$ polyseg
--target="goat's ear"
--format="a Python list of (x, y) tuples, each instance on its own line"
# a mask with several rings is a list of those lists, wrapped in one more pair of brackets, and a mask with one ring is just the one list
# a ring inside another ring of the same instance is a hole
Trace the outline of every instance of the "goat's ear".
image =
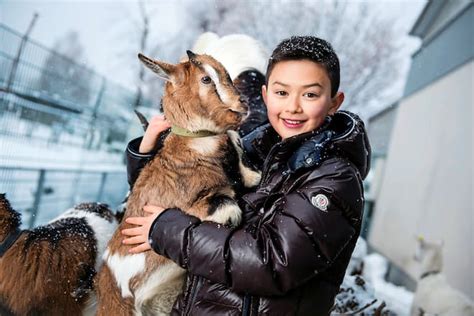
[(143, 64), (154, 72), (160, 77), (168, 81), (172, 81), (173, 80), (173, 76), (176, 66), (171, 64), (166, 63), (154, 60), (143, 55), (144, 54), (138, 53), (138, 57)]
[(186, 51), (186, 52), (188, 56), (189, 61), (194, 64), (194, 65), (199, 66), (202, 64), (198, 61), (197, 60), (198, 55), (189, 50)]
[(188, 56), (189, 59), (191, 60), (196, 58), (197, 57), (196, 54), (189, 50), (186, 51), (186, 52)]

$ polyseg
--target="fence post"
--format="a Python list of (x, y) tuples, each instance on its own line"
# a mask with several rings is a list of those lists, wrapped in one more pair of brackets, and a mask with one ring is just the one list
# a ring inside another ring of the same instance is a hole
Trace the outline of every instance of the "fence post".
[(15, 79), (17, 69), (23, 49), (29, 35), (33, 28), (35, 23), (38, 16), (38, 13), (34, 13), (34, 15), (26, 32), (22, 38), (15, 58), (12, 63), (12, 65), (8, 78), (6, 85), (6, 92), (9, 93), (12, 85)]
[(37, 184), (37, 190), (36, 190), (33, 204), (29, 221), (29, 229), (33, 228), (34, 222), (35, 222), (39, 207), (44, 187), (45, 174), (45, 170), (40, 168), (40, 172)]
[(101, 87), (97, 96), (91, 116), (91, 118), (88, 131), (89, 135), (88, 143), (85, 147), (90, 150), (91, 148), (92, 150), (92, 144), (94, 140), (94, 131), (96, 124), (98, 112), (98, 109), (102, 101), (103, 96), (106, 88), (106, 81), (105, 77), (103, 77)]
[(107, 178), (107, 173), (105, 172), (102, 173), (101, 181), (98, 193), (96, 200), (98, 202), (100, 202), (101, 201), (104, 189), (106, 180)]

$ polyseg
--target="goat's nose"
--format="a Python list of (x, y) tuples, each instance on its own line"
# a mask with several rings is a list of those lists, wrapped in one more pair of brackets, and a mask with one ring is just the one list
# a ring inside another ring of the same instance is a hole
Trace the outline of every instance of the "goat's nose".
[(246, 103), (246, 101), (247, 101), (245, 97), (241, 96), (240, 95), (239, 100), (241, 103)]

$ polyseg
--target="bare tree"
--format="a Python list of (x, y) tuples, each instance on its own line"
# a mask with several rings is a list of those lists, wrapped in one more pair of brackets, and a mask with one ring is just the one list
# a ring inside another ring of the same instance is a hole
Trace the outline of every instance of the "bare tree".
[[(138, 4), (140, 15), (140, 23), (141, 21), (140, 30), (140, 39), (139, 52), (145, 52), (147, 49), (148, 39), (150, 31), (149, 26), (150, 28), (150, 18), (149, 13), (146, 8), (144, 0), (139, 0)], [(145, 70), (143, 64), (140, 63), (139, 68), (138, 76), (137, 89), (135, 100), (133, 104), (133, 108), (137, 108), (140, 104), (142, 100), (143, 94), (141, 86), (144, 80), (145, 74)]]
[[(315, 35), (331, 42), (339, 56), (341, 64), (341, 89), (346, 92), (345, 107), (361, 114), (367, 114), (394, 101), (401, 94), (401, 86), (399, 82), (403, 75), (410, 55), (404, 47), (406, 36), (395, 28), (392, 21), (380, 16), (379, 8), (366, 2), (316, 1), (248, 1), (236, 2), (225, 0), (208, 9), (222, 13), (211, 15), (217, 17), (209, 23), (209, 29), (221, 35), (236, 33), (244, 33), (259, 39), (269, 48), (275, 47), (280, 41), (293, 35)], [(398, 84), (398, 90), (393, 88)]]
[(42, 71), (37, 84), (38, 89), (52, 96), (59, 96), (63, 99), (70, 101), (83, 106), (89, 105), (92, 93), (90, 85), (90, 80), (92, 76), (92, 72), (83, 65), (84, 59), (84, 50), (77, 32), (72, 31), (67, 33), (64, 37), (59, 38), (54, 45), (52, 50), (45, 60)]
[[(261, 1), (201, 0), (197, 6), (195, 1), (183, 0), (176, 4), (179, 8), (183, 22), (177, 32), (178, 36), (164, 40), (156, 39), (148, 49), (150, 54), (175, 63), (193, 43), (200, 34), (206, 31), (212, 31), (221, 36), (236, 33), (248, 34), (259, 40), (269, 49), (275, 47), (280, 41), (293, 35), (314, 35), (328, 40), (336, 50), (341, 62), (341, 88), (346, 94), (345, 108), (366, 116), (376, 110), (391, 103), (399, 97), (402, 91), (402, 84), (409, 60), (409, 51), (407, 51), (407, 35), (397, 29), (392, 20), (380, 15), (381, 4), (360, 2), (293, 0)], [(153, 93), (153, 98), (161, 90), (162, 82), (151, 77), (145, 80), (146, 90)], [(166, 32), (158, 23), (154, 25), (157, 33)]]

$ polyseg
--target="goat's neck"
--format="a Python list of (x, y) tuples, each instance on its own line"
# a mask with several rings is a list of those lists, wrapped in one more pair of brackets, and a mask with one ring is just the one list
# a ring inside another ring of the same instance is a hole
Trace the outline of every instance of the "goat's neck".
[[(214, 157), (219, 151), (221, 143), (222, 137), (225, 137), (225, 134), (220, 134), (212, 136), (204, 137), (191, 137), (181, 136), (174, 134), (170, 134), (166, 141), (168, 148), (172, 148), (174, 153), (174, 148), (185, 148), (203, 156), (200, 158), (207, 157)], [(193, 160), (193, 157), (188, 157)]]
[(6, 245), (4, 245), (5, 241), (8, 245), (9, 241), (13, 236), (15, 240), (20, 232), (19, 228), (15, 226), (10, 223), (3, 223), (6, 221), (0, 221), (1, 228), (0, 229), (0, 254), (2, 253), (2, 249), (1, 248)]
[(435, 247), (428, 250), (427, 251), (424, 258), (422, 262), (422, 269), (421, 273), (434, 272), (441, 272), (443, 267), (443, 260), (441, 248)]
[(15, 232), (18, 228), (10, 222), (9, 223), (8, 218), (5, 219), (0, 221), (0, 243), (4, 242), (5, 240), (10, 234)]
[(8, 235), (14, 232), (18, 229), (21, 224), (21, 217), (19, 213), (14, 210), (11, 206), (9, 202), (4, 195), (0, 194), (0, 242), (3, 242)]
[(10, 231), (9, 227), (4, 224), (4, 221), (0, 221), (0, 243), (3, 242), (9, 233)]
[(206, 130), (192, 131), (173, 125), (171, 129), (171, 133), (172, 133), (179, 136), (192, 137), (194, 138), (203, 137), (213, 136), (218, 135), (214, 132)]

